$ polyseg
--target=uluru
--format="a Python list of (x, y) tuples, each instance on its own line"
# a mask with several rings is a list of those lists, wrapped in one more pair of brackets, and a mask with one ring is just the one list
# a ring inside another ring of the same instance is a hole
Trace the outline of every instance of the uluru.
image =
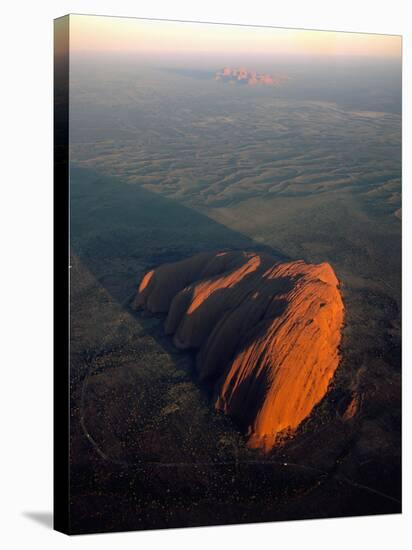
[(182, 261), (162, 265), (146, 273), (141, 281), (134, 302), (134, 308), (165, 314), (165, 332), (173, 337), (174, 344), (178, 349), (196, 351), (196, 366), (199, 382), (211, 387), (214, 407), (232, 417), (248, 436), (248, 446), (268, 452), (286, 436), (292, 436), (325, 395), (340, 360), (341, 331), (344, 318), (344, 307), (336, 275), (329, 263), (309, 264), (301, 260), (282, 262), (268, 254), (245, 251), (204, 252)]

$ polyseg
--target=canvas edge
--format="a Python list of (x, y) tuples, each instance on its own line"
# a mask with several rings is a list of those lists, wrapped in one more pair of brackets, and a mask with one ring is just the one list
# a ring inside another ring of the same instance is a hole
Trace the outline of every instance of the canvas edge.
[(53, 213), (53, 344), (53, 370), (54, 374), (53, 385), (54, 392), (53, 407), (53, 462), (54, 466), (53, 479), (53, 529), (70, 535), (70, 511), (69, 428), (70, 424), (69, 399), (69, 295), (69, 126), (69, 15), (54, 19), (54, 107), (53, 128), (54, 132)]

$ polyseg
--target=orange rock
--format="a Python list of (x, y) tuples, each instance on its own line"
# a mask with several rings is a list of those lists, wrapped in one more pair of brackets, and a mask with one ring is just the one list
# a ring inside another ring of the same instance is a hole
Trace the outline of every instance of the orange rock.
[(343, 415), (343, 420), (347, 421), (353, 419), (357, 414), (359, 407), (359, 397), (356, 395), (354, 395), (351, 400), (346, 409)]
[(260, 74), (255, 71), (249, 71), (245, 68), (235, 68), (225, 67), (215, 73), (215, 79), (220, 80), (227, 81), (231, 83), (246, 83), (253, 86), (260, 84), (272, 86), (277, 86), (287, 79), (286, 77), (278, 75), (277, 77), (273, 77), (272, 75), (264, 73)]
[(164, 330), (173, 336), (176, 348), (197, 350), (197, 369), (200, 380), (208, 380), (213, 386), (215, 407), (236, 419), (249, 436), (249, 445), (269, 451), (285, 433), (293, 433), (324, 396), (339, 362), (339, 349), (344, 312), (338, 281), (332, 267), (326, 263), (313, 265), (300, 261), (281, 263), (268, 255), (248, 252), (202, 253), (181, 262), (164, 265), (146, 274), (141, 282), (134, 305), (155, 312), (168, 312)]

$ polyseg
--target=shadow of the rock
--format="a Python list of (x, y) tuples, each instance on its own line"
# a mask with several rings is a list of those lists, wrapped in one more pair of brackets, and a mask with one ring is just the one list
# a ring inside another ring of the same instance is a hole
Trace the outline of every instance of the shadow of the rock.
[(70, 193), (71, 199), (70, 226), (72, 251), (116, 301), (122, 304), (135, 288), (145, 270), (165, 263), (177, 261), (200, 252), (219, 250), (252, 250), (266, 252), (280, 259), (287, 259), (284, 255), (267, 246), (257, 243), (252, 239), (213, 220), (204, 214), (159, 194), (148, 191), (138, 185), (128, 184), (117, 178), (102, 176), (91, 170), (71, 166)]

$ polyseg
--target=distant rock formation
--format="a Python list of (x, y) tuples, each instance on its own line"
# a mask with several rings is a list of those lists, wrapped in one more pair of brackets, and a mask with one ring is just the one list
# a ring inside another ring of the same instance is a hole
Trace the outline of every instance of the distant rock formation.
[(339, 349), (344, 313), (344, 308), (336, 275), (328, 262), (314, 265), (299, 261), (281, 263), (269, 255), (234, 251), (236, 252), (203, 253), (176, 263), (163, 265), (147, 273), (142, 279), (133, 305), (155, 313), (166, 312), (165, 332), (173, 337), (176, 348), (197, 350), (197, 369), (200, 381), (207, 381), (213, 386), (215, 407), (234, 418), (247, 433), (249, 445), (268, 451), (281, 440), (285, 434), (292, 434), (324, 396), (340, 360)]
[(259, 73), (255, 71), (249, 71), (244, 68), (235, 68), (225, 67), (215, 73), (215, 79), (233, 83), (253, 85), (257, 85), (259, 84), (273, 86), (278, 86), (284, 82), (287, 78), (284, 76), (276, 76), (276, 77), (266, 73)]

